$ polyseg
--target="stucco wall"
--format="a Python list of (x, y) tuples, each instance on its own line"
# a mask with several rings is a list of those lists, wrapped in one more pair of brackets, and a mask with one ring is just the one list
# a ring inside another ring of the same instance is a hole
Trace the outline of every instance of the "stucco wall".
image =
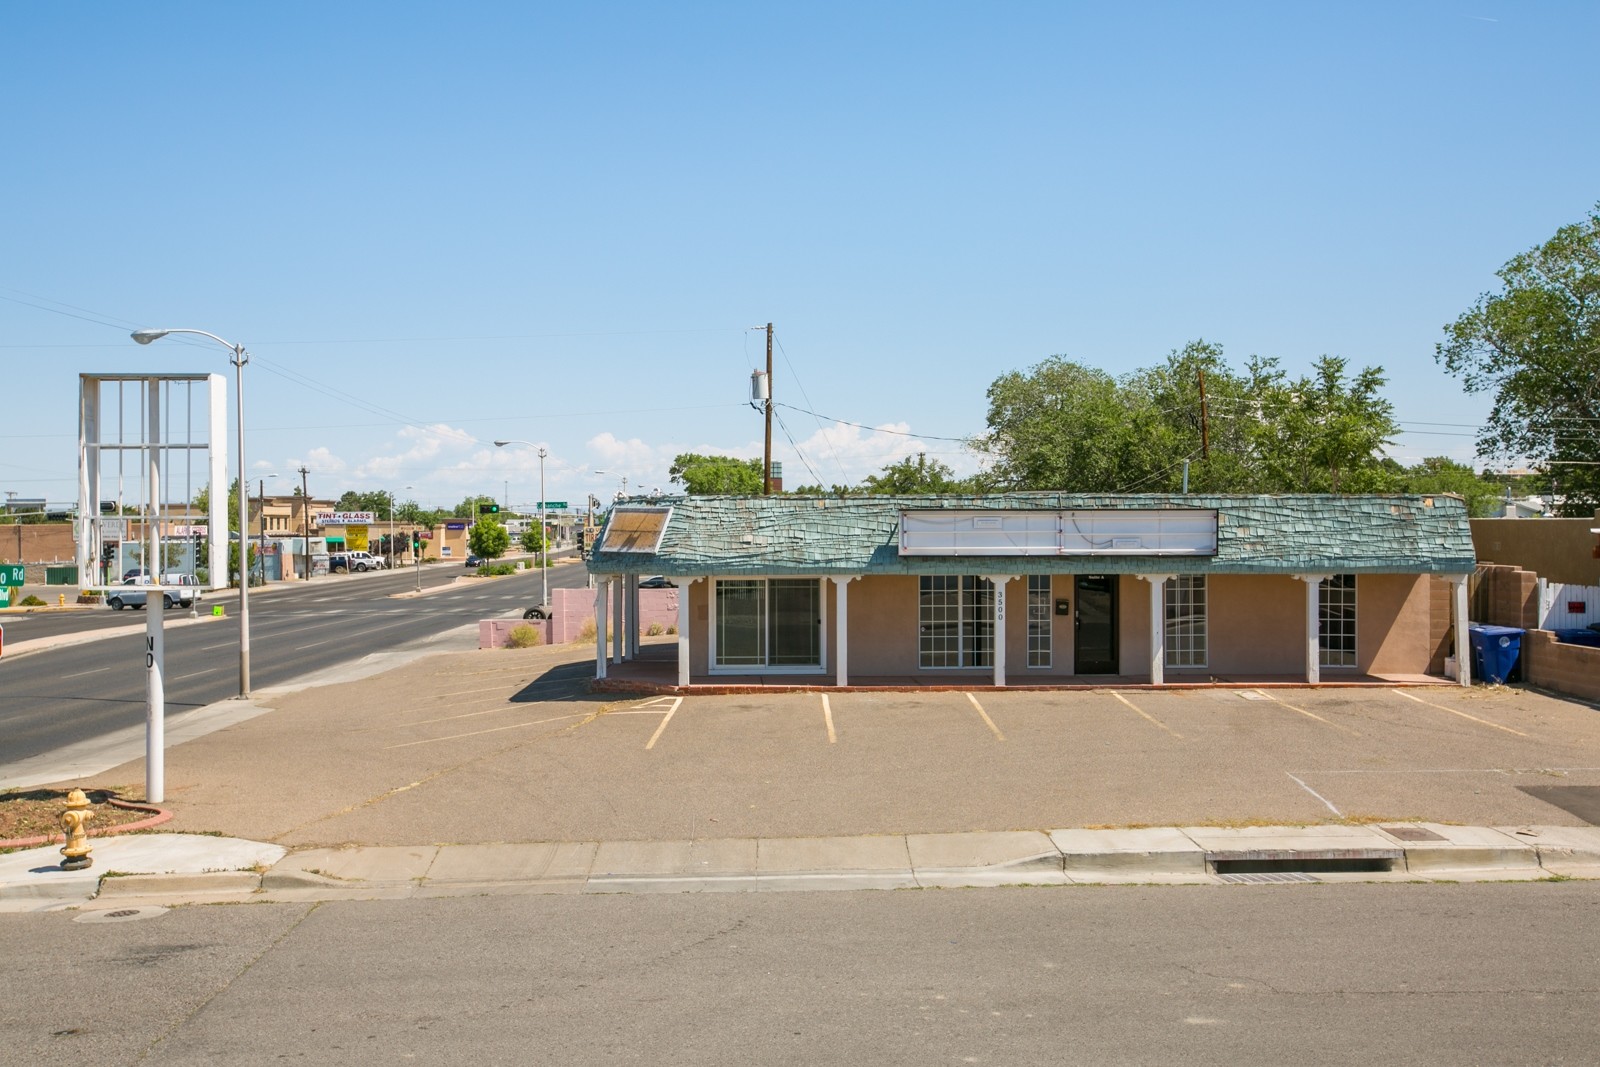
[[(1258, 576), (1210, 575), (1207, 582), (1208, 610), (1208, 664), (1202, 674), (1303, 674), (1305, 661), (1305, 584), (1292, 576)], [(1168, 672), (1176, 678), (1186, 671), (1168, 667)]]
[(1425, 673), (1433, 656), (1431, 596), (1427, 577), (1406, 575), (1358, 575), (1357, 580), (1357, 656), (1360, 669), (1366, 673), (1387, 674)]
[(1513, 565), (1531, 571), (1553, 583), (1600, 585), (1600, 559), (1594, 556), (1597, 536), (1589, 532), (1590, 528), (1600, 526), (1600, 510), (1593, 519), (1549, 518), (1525, 519), (1471, 519), (1470, 524), (1474, 549), (1479, 562)]

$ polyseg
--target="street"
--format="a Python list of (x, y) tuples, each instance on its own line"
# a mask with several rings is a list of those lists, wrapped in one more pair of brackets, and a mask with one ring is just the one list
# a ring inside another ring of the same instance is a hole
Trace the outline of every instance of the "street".
[(0, 915), (0, 947), (10, 978), (0, 1035), (11, 1062), (78, 1064), (336, 1062), (342, 1063), (957, 1064), (1592, 1064), (1597, 1028), (1600, 884), (1572, 883), (1071, 888), (843, 893), (489, 896), (423, 900), (183, 908), (119, 922), (102, 913)]
[[(414, 573), (399, 571), (303, 584), (283, 583), (251, 599), (252, 689), (265, 688), (377, 652), (406, 647), (483, 618), (499, 617), (537, 602), (541, 585), (537, 571), (466, 582), (417, 598), (393, 598), (414, 588)], [(0, 766), (143, 723), (146, 712), (143, 613), (102, 611), (12, 616), (5, 620), (7, 645), (42, 637), (109, 628), (132, 628), (118, 636), (0, 659)], [(201, 602), (198, 622), (182, 609), (166, 613), (166, 711), (169, 716), (238, 694), (238, 599), (218, 594)], [(576, 588), (586, 584), (581, 564), (565, 563), (550, 568), (550, 587)], [(425, 589), (443, 585), (463, 576), (461, 566), (439, 565), (422, 569)], [(227, 616), (215, 619), (204, 614), (212, 603), (224, 603)]]

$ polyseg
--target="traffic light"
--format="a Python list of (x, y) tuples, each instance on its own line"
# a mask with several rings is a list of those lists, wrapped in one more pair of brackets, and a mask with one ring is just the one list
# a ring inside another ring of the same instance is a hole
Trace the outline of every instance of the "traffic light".
[(421, 538), (420, 531), (413, 531), (411, 539), (412, 547), (412, 551), (414, 555), (420, 554), (421, 548)]
[(500, 510), (499, 504), (494, 503), (480, 503), (478, 506), (478, 514), (498, 514)]

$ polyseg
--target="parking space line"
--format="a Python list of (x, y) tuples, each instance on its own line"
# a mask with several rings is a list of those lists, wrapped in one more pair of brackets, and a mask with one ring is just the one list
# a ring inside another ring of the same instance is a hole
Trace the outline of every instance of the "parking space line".
[(1436, 709), (1444, 711), (1478, 723), (1522, 737), (1529, 737), (1530, 735), (1512, 728), (1473, 716), (1464, 712), (1425, 700), (1400, 690), (1390, 690), (1398, 695)]
[(683, 701), (682, 697), (673, 698), (671, 705), (667, 710), (659, 726), (645, 746), (646, 750), (650, 750), (665, 730), (676, 711)]
[(1323, 803), (1336, 816), (1343, 818), (1343, 813), (1324, 797), (1309, 786), (1303, 781), (1292, 773), (1284, 772), (1303, 789), (1311, 795)]
[(1004, 742), (1006, 738), (998, 728), (979, 702), (973, 693), (967, 692), (966, 696), (998, 741)]
[(1178, 739), (1183, 740), (1183, 736), (1159, 720), (1150, 715), (1135, 705), (1120, 693), (1112, 691), (1111, 695), (1151, 723)]
[(1359, 732), (1328, 720), (1307, 710), (1288, 703), (1275, 696), (1262, 690), (1256, 690), (1262, 693), (1270, 701), (1295, 712), (1319, 722), (1332, 728), (1356, 737), (1362, 736)]
[(836, 743), (836, 735), (831, 712), (831, 707), (829, 696), (825, 693), (821, 694), (822, 705), (828, 740), (830, 744)]
[(389, 750), (451, 740), (521, 728), (579, 717), (580, 712), (566, 715), (466, 733), (416, 741), (387, 746), (385, 750)]

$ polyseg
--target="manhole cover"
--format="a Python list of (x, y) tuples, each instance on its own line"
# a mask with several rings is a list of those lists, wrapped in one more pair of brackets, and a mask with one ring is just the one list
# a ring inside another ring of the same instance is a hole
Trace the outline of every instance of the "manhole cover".
[(155, 917), (165, 913), (169, 909), (155, 905), (135, 908), (125, 908), (107, 911), (92, 911), (82, 912), (75, 916), (73, 921), (83, 923), (109, 923), (135, 921)]
[(1422, 827), (1410, 826), (1380, 826), (1379, 829), (1397, 839), (1408, 841), (1443, 841), (1447, 839), (1434, 832)]

